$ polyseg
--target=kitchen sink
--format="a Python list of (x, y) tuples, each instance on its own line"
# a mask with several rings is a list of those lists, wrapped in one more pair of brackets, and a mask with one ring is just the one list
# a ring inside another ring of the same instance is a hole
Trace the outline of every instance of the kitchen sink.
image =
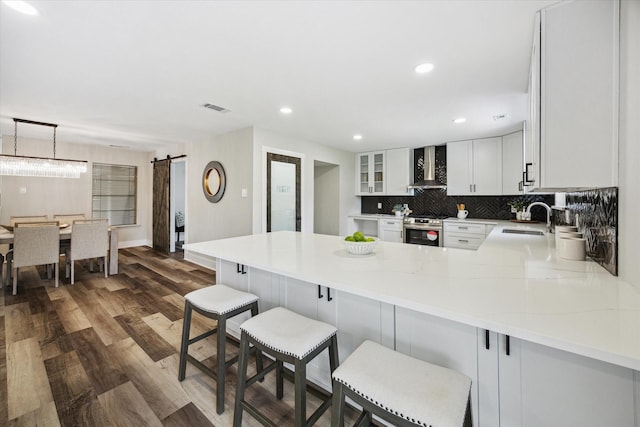
[(503, 228), (502, 233), (514, 234), (533, 235), (542, 236), (545, 234), (541, 231), (536, 230), (516, 229), (504, 229)]

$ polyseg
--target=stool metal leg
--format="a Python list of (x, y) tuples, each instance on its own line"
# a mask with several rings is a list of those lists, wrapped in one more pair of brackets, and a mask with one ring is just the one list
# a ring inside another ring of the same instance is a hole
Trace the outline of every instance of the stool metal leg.
[(338, 345), (337, 334), (331, 338), (331, 342), (329, 348), (328, 347), (329, 355), (330, 368), (331, 374), (337, 368), (339, 364), (338, 349)]
[(222, 414), (224, 410), (225, 382), (226, 362), (226, 354), (225, 350), (226, 338), (226, 318), (222, 316), (218, 318), (217, 325), (217, 332), (216, 336), (217, 342), (217, 362), (216, 385), (216, 409), (218, 414)]
[(332, 410), (331, 427), (344, 427), (344, 415), (345, 397), (343, 388), (342, 384), (334, 380), (333, 383)]
[[(256, 370), (257, 372), (261, 372), (264, 368), (263, 364), (262, 353), (257, 347), (254, 347), (255, 351), (256, 363)], [(257, 301), (251, 305), (251, 316), (254, 317), (258, 315), (259, 310), (258, 306), (258, 302)], [(264, 381), (264, 378), (259, 381)]]
[(302, 427), (306, 425), (306, 362), (301, 361), (300, 359), (296, 359), (295, 364), (295, 377), (294, 381), (295, 395), (295, 427)]
[(242, 332), (239, 353), (240, 353), (238, 366), (237, 385), (236, 396), (234, 408), (234, 414), (233, 427), (241, 427), (243, 409), (242, 404), (246, 387), (247, 361), (249, 350), (249, 344), (247, 336), (245, 332)]
[(470, 401), (471, 396), (469, 395), (465, 417), (463, 426), (466, 427), (472, 427), (472, 422), (471, 405), (470, 407), (471, 399)]
[(279, 360), (275, 363), (277, 363), (276, 370), (276, 396), (278, 400), (282, 400), (283, 396), (283, 362)]
[(187, 359), (187, 355), (189, 344), (189, 340), (190, 330), (192, 311), (191, 304), (187, 301), (185, 301), (185, 309), (183, 321), (183, 331), (181, 347), (180, 355), (179, 368), (179, 373), (178, 377), (179, 381), (183, 381), (185, 377)]

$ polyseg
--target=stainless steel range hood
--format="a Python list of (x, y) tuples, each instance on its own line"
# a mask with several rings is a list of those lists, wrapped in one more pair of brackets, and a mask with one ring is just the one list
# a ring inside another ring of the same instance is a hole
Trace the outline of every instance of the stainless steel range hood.
[[(439, 181), (436, 172), (436, 146), (428, 146), (424, 148), (424, 156), (417, 156), (414, 160), (415, 163), (414, 168), (414, 176), (416, 177), (423, 176), (424, 180), (419, 180), (408, 186), (409, 189), (443, 189), (447, 187), (445, 182)], [(423, 170), (422, 174), (418, 173)]]

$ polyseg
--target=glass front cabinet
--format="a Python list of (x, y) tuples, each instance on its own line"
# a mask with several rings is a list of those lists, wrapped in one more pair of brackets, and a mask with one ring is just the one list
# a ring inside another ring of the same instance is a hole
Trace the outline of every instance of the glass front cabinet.
[(385, 193), (385, 155), (384, 151), (376, 151), (378, 152), (359, 153), (356, 157), (357, 182), (356, 183), (356, 195), (372, 195)]

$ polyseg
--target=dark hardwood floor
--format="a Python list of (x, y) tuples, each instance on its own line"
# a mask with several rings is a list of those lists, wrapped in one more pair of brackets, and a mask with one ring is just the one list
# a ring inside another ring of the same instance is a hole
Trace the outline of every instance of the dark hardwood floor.
[[(215, 272), (182, 260), (180, 255), (166, 256), (146, 247), (119, 250), (120, 274), (104, 278), (103, 273), (88, 271), (88, 262), (77, 262), (75, 285), (64, 278), (64, 258), (61, 263), (60, 286), (56, 289), (42, 267), (20, 269), (18, 296), (12, 296), (9, 288), (0, 292), (0, 425), (17, 426), (228, 426), (232, 425), (236, 375), (236, 365), (228, 368), (226, 408), (222, 416), (215, 412), (215, 382), (189, 364), (186, 379), (180, 383), (177, 379), (178, 362), (185, 294), (215, 282)], [(275, 399), (273, 374), (265, 382), (253, 385), (248, 391), (249, 400), (265, 409), (278, 425), (292, 425), (293, 386), (285, 381), (285, 395), (282, 401)], [(191, 346), (190, 353), (211, 366), (215, 363), (215, 336)], [(192, 336), (211, 328), (214, 322), (194, 313)], [(330, 426), (330, 410), (317, 423), (321, 426)], [(309, 410), (315, 409), (320, 402), (309, 394)], [(244, 426), (259, 425), (250, 416), (244, 415)], [(236, 350), (234, 346), (228, 346), (230, 354)]]

